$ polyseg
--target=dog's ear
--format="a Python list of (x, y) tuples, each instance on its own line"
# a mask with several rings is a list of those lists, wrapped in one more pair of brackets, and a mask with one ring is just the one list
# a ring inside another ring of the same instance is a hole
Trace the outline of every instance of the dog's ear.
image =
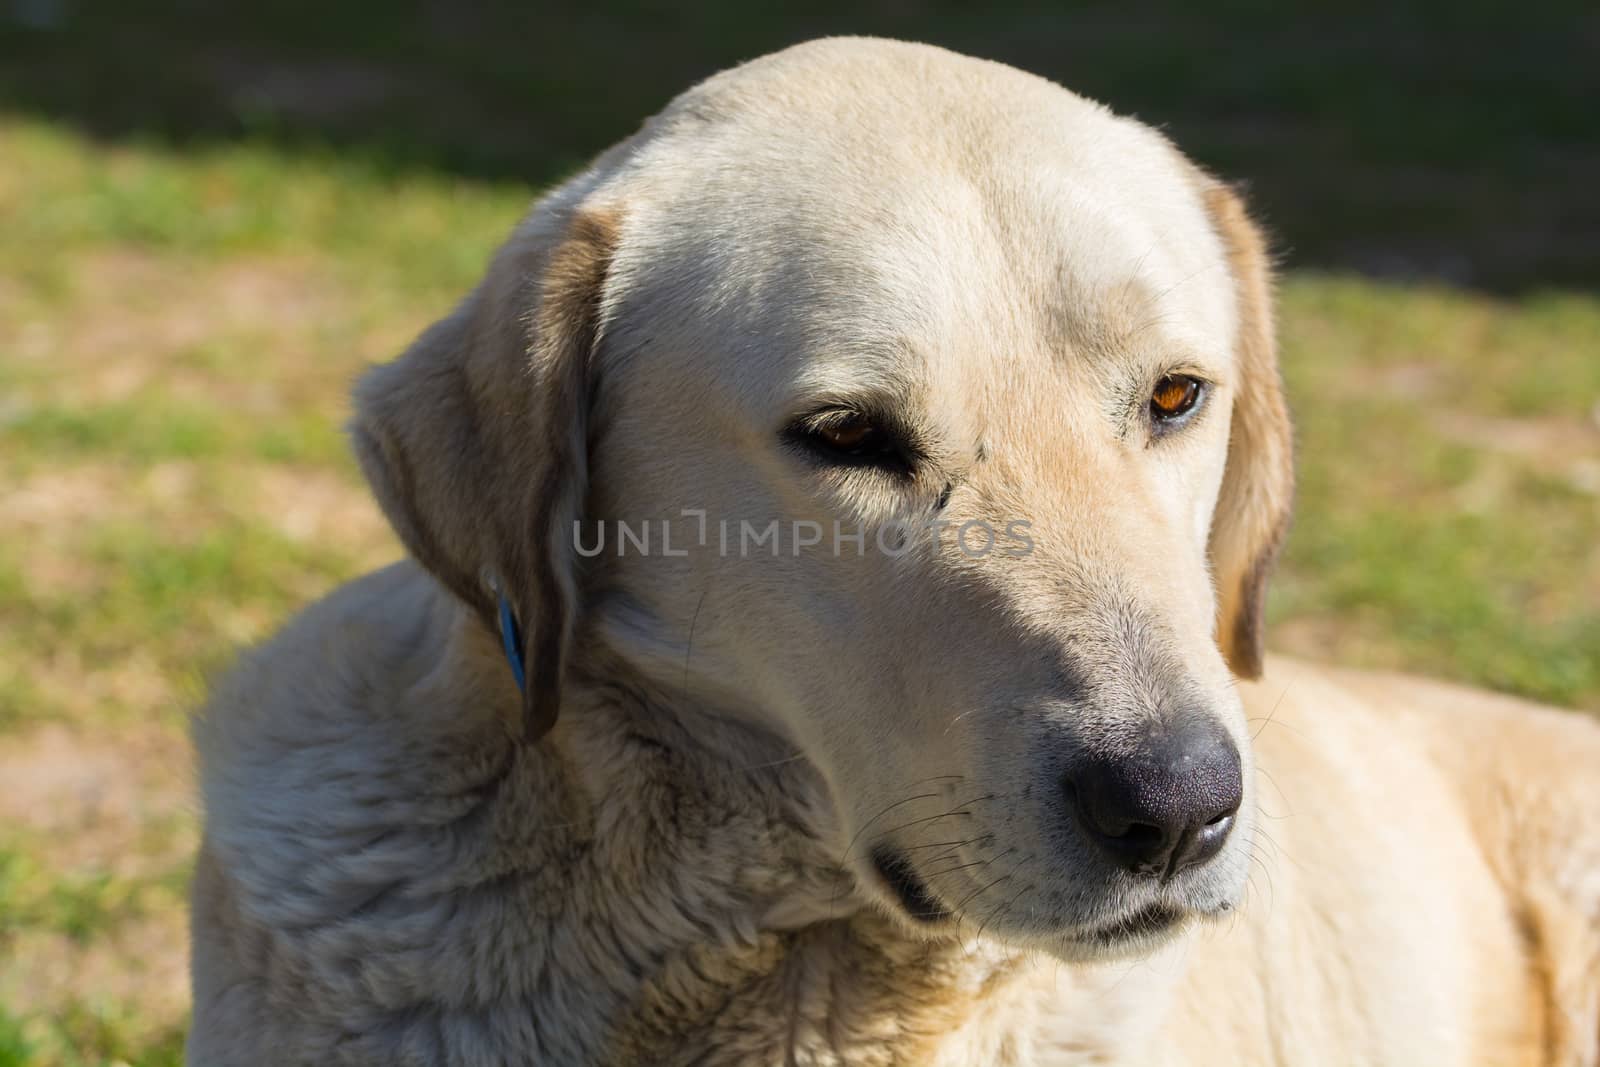
[(498, 253), (482, 283), (450, 316), (432, 326), (397, 360), (370, 370), (355, 387), (352, 435), (357, 458), (384, 511), (410, 553), (493, 630), (500, 630), (499, 597), (506, 597), (520, 626), (524, 738), (534, 740), (552, 726), (559, 706), (563, 666), (577, 611), (576, 562), (571, 533), (587, 492), (588, 411), (593, 390), (591, 359), (598, 337), (601, 295), (617, 237), (618, 219), (605, 211), (537, 209)]
[(1253, 678), (1261, 674), (1264, 653), (1263, 616), (1267, 580), (1289, 524), (1293, 493), (1292, 431), (1277, 364), (1270, 265), (1263, 237), (1236, 194), (1223, 184), (1207, 180), (1202, 193), (1212, 223), (1222, 241), (1232, 275), (1237, 307), (1236, 374), (1228, 457), (1209, 541), (1211, 565), (1218, 592), (1217, 640), (1231, 669), (1240, 677)]

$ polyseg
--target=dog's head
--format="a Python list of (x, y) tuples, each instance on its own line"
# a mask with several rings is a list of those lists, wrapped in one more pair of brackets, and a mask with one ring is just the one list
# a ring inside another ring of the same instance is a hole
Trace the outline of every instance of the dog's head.
[(1242, 891), (1254, 808), (1248, 739), (1232, 679), (1260, 671), (1263, 584), (1288, 516), (1291, 439), (1276, 368), (1264, 250), (1237, 199), (1154, 133), (1040, 79), (924, 46), (844, 40), (805, 45), (710, 79), (541, 203), (500, 253), (479, 289), (398, 361), (372, 371), (358, 390), (357, 447), (377, 494), (413, 554), (492, 628), (502, 594), (520, 623), (530, 741), (551, 724), (574, 643), (591, 641), (674, 702), (753, 723), (792, 744), (826, 783), (848, 861), (868, 894), (912, 925), (935, 931), (967, 919), (1002, 939), (1084, 959), (1149, 945), (1191, 916), (1225, 911)]

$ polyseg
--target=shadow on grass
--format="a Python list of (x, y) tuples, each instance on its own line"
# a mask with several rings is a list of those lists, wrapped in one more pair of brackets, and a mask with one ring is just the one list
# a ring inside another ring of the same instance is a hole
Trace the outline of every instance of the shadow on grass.
[(711, 71), (796, 41), (828, 33), (872, 33), (926, 40), (1032, 69), (1168, 129), (1191, 155), (1229, 177), (1245, 179), (1290, 262), (1503, 290), (1600, 283), (1600, 127), (1592, 107), (1600, 97), (1600, 9), (1583, 0), (1490, 4), (1443, 0), (1397, 5), (1366, 0), (1294, 12), (1288, 4), (1234, 3), (1201, 9), (1180, 0), (974, 7), (902, 0), (814, 4), (801, 16), (723, 0), (680, 5), (428, 0), (210, 3), (203, 0), (0, 0), (0, 109), (74, 124), (101, 137), (193, 146), (236, 138), (361, 154), (386, 167), (439, 169), (467, 176), (549, 183), (632, 129), (676, 92)]

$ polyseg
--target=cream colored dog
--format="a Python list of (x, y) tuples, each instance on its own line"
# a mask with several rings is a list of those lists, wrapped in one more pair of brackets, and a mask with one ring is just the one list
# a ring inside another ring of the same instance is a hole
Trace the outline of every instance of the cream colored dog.
[(243, 662), (197, 726), (207, 823), (194, 893), (194, 1064), (1192, 1064), (1593, 1065), (1600, 1050), (1600, 729), (1577, 717), (1437, 685), (1261, 661), (1263, 582), (1290, 511), (1290, 430), (1278, 382), (1262, 242), (1233, 195), (1150, 130), (1030, 75), (927, 47), (861, 39), (802, 45), (709, 79), (538, 204), (465, 303), (357, 389), (356, 448), (376, 494), (414, 558), (340, 589)]

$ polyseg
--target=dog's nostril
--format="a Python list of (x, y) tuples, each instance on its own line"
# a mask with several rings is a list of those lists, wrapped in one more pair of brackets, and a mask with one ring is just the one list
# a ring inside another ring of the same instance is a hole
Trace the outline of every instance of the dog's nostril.
[(1152, 846), (1157, 845), (1165, 833), (1160, 827), (1142, 823), (1130, 824), (1122, 833), (1108, 835), (1122, 840), (1133, 846)]
[(1217, 814), (1206, 822), (1206, 827), (1216, 827), (1231, 821), (1231, 820), (1237, 808)]

